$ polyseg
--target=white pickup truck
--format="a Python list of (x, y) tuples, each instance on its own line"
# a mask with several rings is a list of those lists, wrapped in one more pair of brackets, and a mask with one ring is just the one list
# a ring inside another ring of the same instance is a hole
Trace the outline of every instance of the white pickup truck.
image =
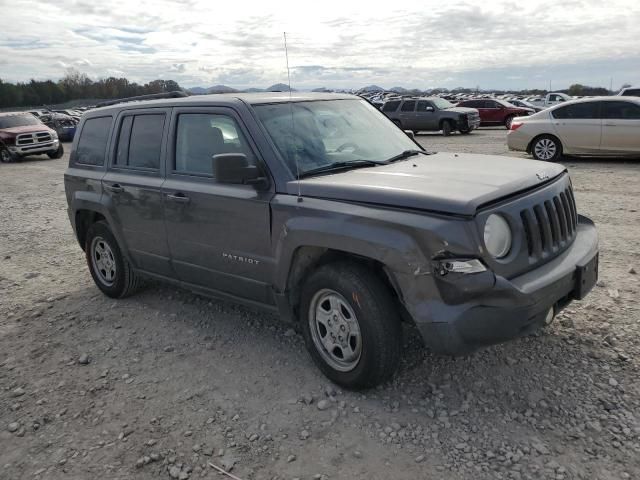
[(573, 100), (573, 97), (563, 93), (557, 92), (549, 93), (544, 97), (534, 97), (526, 99), (529, 102), (537, 107), (546, 108), (566, 101)]

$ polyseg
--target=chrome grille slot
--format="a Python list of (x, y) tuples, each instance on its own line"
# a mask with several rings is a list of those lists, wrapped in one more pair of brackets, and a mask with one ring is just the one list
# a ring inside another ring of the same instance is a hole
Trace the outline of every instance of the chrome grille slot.
[(46, 132), (38, 132), (34, 133), (29, 133), (21, 134), (16, 137), (16, 145), (19, 146), (33, 145), (50, 142), (52, 141), (52, 137), (50, 133)]

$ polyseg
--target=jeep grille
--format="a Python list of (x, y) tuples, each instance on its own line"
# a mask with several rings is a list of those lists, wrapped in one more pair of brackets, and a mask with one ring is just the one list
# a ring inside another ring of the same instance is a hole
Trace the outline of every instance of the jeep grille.
[(526, 239), (529, 256), (535, 259), (541, 259), (554, 254), (562, 250), (571, 243), (576, 233), (578, 221), (574, 198), (570, 184), (565, 190), (556, 195), (520, 212)]

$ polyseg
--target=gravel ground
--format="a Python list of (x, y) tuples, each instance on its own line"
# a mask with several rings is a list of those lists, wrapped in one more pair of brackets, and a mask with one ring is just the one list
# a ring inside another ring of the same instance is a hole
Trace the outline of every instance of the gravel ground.
[[(579, 209), (598, 224), (601, 240), (601, 280), (587, 300), (574, 303), (544, 332), (460, 358), (437, 357), (424, 350), (412, 328), (405, 329), (406, 350), (399, 373), (391, 383), (364, 393), (343, 392), (328, 383), (308, 358), (302, 338), (271, 315), (153, 283), (133, 298), (117, 301), (106, 298), (94, 287), (67, 219), (62, 175), (68, 157), (58, 160), (31, 159), (0, 167), (0, 478), (82, 479), (93, 478), (212, 478), (219, 475), (210, 464), (223, 467), (243, 479), (640, 479), (639, 285), (640, 255), (640, 162), (570, 160), (566, 163), (572, 175)], [(418, 141), (435, 150), (506, 154), (503, 128), (447, 137), (421, 134)]]

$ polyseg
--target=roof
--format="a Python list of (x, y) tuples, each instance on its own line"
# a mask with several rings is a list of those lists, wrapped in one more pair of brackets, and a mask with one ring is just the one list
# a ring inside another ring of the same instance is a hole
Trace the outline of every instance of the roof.
[(346, 94), (322, 93), (280, 92), (261, 92), (259, 93), (240, 93), (218, 94), (194, 95), (187, 97), (150, 100), (136, 101), (125, 101), (111, 105), (92, 110), (91, 113), (99, 111), (102, 112), (109, 110), (128, 108), (142, 108), (182, 106), (231, 105), (243, 102), (251, 105), (281, 103), (311, 101), (338, 100), (348, 100), (361, 99), (358, 96)]

